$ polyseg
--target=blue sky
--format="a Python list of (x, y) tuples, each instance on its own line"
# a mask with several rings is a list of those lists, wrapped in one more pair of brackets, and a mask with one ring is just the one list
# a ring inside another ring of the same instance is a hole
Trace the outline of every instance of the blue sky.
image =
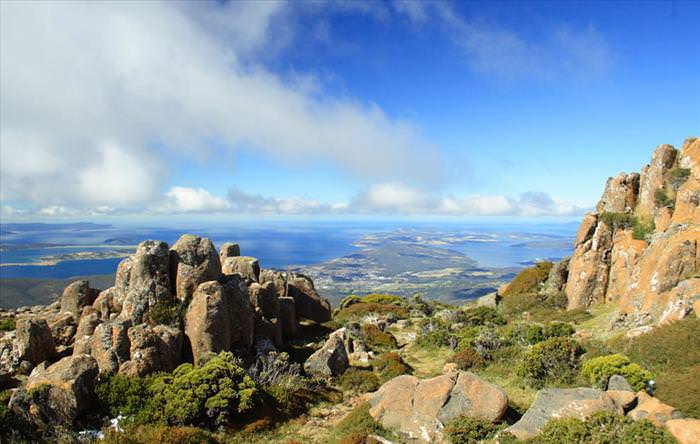
[(577, 217), (597, 201), (607, 177), (622, 171), (638, 171), (659, 143), (680, 145), (687, 136), (700, 136), (700, 42), (695, 27), (700, 19), (699, 2), (431, 2), (207, 2), (203, 3), (115, 2), (3, 2), (1, 6), (1, 96), (0, 194), (3, 220), (129, 217), (273, 215), (403, 217)]

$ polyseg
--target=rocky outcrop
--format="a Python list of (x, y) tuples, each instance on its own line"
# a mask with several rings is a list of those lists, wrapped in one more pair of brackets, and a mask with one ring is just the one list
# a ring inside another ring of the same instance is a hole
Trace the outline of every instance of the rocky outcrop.
[(221, 247), (219, 255), (220, 255), (220, 263), (223, 264), (227, 258), (240, 256), (241, 254), (240, 246), (237, 243), (225, 242)]
[(603, 411), (622, 413), (611, 397), (605, 391), (589, 388), (560, 389), (554, 388), (546, 388), (538, 392), (533, 403), (521, 419), (506, 430), (520, 439), (528, 439), (538, 435), (544, 426), (550, 419), (559, 418), (574, 418), (585, 420), (596, 412)]
[(132, 322), (127, 319), (115, 319), (115, 320), (100, 324), (95, 329), (90, 342), (90, 350), (99, 367), (100, 373), (115, 373), (123, 362), (129, 360), (130, 352), (130, 346), (128, 332)]
[(349, 338), (345, 328), (342, 328), (332, 333), (320, 349), (315, 352), (308, 358), (304, 364), (304, 368), (307, 373), (311, 375), (324, 377), (337, 376), (345, 372), (349, 365), (348, 357), (345, 344)]
[(129, 320), (135, 325), (149, 320), (150, 308), (160, 301), (169, 304), (172, 300), (169, 266), (170, 253), (168, 249), (168, 245), (164, 242), (148, 240), (139, 244), (136, 253), (122, 262), (115, 285), (117, 294), (124, 295), (121, 317)]
[(231, 276), (227, 282), (210, 281), (200, 284), (193, 296), (185, 318), (185, 334), (190, 344), (195, 363), (197, 363), (209, 353), (216, 353), (237, 348), (246, 349), (252, 347), (254, 335), (255, 317), (253, 309), (248, 299), (247, 288), (244, 282), (235, 276)]
[(40, 427), (54, 427), (58, 425), (72, 425), (76, 418), (90, 407), (94, 398), (94, 388), (98, 372), (98, 366), (94, 359), (87, 355), (65, 357), (51, 366), (44, 371), (30, 377), (26, 387), (15, 392), (10, 402), (10, 406), (16, 413)]
[(71, 313), (75, 320), (79, 318), (82, 312), (83, 307), (92, 305), (94, 301), (99, 293), (99, 290), (90, 288), (88, 280), (80, 280), (70, 283), (64, 290), (61, 297), (61, 311)]
[(150, 326), (146, 324), (131, 327), (127, 332), (130, 343), (130, 359), (119, 366), (119, 372), (128, 376), (144, 376), (158, 371), (171, 372), (178, 366), (181, 360), (182, 341), (183, 337), (182, 332), (178, 329), (164, 325)]
[(545, 285), (550, 293), (564, 281), (563, 288), (568, 298), (568, 309), (586, 308), (595, 303), (616, 303), (623, 315), (629, 315), (641, 322), (630, 327), (654, 323), (667, 323), (682, 318), (692, 311), (692, 306), (700, 297), (700, 157), (700, 139), (689, 138), (679, 152), (670, 145), (661, 145), (653, 152), (651, 163), (643, 168), (641, 174), (621, 174), (608, 180), (595, 212), (584, 217), (579, 228), (574, 245), (574, 253), (567, 266), (565, 262), (555, 265), (558, 274), (550, 277)]
[(668, 420), (675, 419), (679, 419), (683, 418), (682, 413), (676, 409), (668, 405), (663, 403), (656, 398), (650, 396), (646, 393), (642, 391), (637, 393), (637, 405), (633, 410), (628, 413), (628, 416), (634, 420), (639, 420), (644, 419), (648, 420), (657, 426), (662, 427)]
[(200, 283), (217, 280), (221, 277), (221, 263), (214, 244), (208, 239), (189, 234), (180, 237), (170, 250), (170, 262), (172, 282), (172, 287), (178, 300), (182, 301), (189, 300)]
[(232, 256), (226, 258), (222, 264), (222, 270), (223, 274), (228, 275), (238, 274), (239, 275), (246, 279), (247, 283), (259, 282), (260, 274), (260, 268), (259, 261), (255, 258), (247, 256)]
[(302, 318), (312, 320), (320, 323), (329, 321), (331, 318), (331, 310), (330, 303), (318, 294), (311, 279), (303, 274), (295, 273), (283, 273), (270, 270), (263, 270), (259, 278), (262, 283), (269, 282), (273, 283), (279, 297), (292, 297), (295, 301), (296, 314), (298, 318)]
[(34, 365), (36, 365), (50, 358), (56, 352), (55, 345), (51, 330), (45, 319), (29, 319), (21, 319), (17, 321), (15, 347), (14, 353), (18, 361), (27, 361)]
[(700, 419), (672, 419), (665, 422), (665, 428), (672, 434), (679, 444), (695, 444), (700, 443)]
[(566, 258), (554, 264), (553, 265), (544, 286), (543, 293), (547, 296), (554, 296), (563, 291), (568, 279), (570, 258)]
[(55, 345), (60, 346), (68, 346), (72, 343), (77, 329), (75, 319), (72, 313), (68, 312), (61, 312), (51, 320), (49, 326), (51, 330)]
[(502, 418), (507, 408), (508, 402), (505, 391), (469, 372), (452, 372), (432, 378), (423, 380), (409, 375), (403, 375), (395, 378), (384, 384), (370, 399), (370, 415), (384, 427), (397, 431), (403, 438), (412, 442), (441, 442), (443, 438), (443, 429), (446, 424), (459, 416), (477, 416), (495, 422)]

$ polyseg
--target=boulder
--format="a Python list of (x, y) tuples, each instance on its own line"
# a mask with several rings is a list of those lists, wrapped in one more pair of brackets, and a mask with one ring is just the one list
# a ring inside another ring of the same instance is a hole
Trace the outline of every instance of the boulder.
[(85, 336), (92, 336), (96, 327), (102, 322), (98, 313), (96, 309), (92, 307), (85, 307), (79, 320), (78, 325), (76, 332), (76, 338), (81, 338)]
[(296, 307), (294, 299), (290, 297), (278, 297), (279, 313), (279, 317), (282, 328), (282, 332), (284, 336), (296, 335), (298, 328), (298, 323), (296, 315)]
[[(585, 308), (596, 302), (604, 302), (608, 281), (610, 265), (610, 255), (613, 243), (613, 232), (611, 227), (601, 222), (596, 225), (591, 237), (581, 241), (575, 248), (574, 253), (570, 261), (568, 278), (565, 291), (568, 297), (568, 309)], [(585, 218), (579, 231), (579, 236), (586, 222)]]
[(644, 215), (653, 216), (656, 206), (654, 194), (657, 189), (664, 187), (667, 179), (669, 170), (673, 167), (677, 154), (677, 152), (673, 146), (665, 144), (657, 147), (652, 155), (651, 163), (644, 167), (640, 176), (639, 195), (639, 200), (637, 208), (637, 212)]
[(272, 340), (276, 347), (281, 347), (284, 345), (282, 328), (281, 323), (277, 318), (270, 319), (257, 315), (255, 325), (255, 336), (262, 335), (267, 337)]
[(640, 175), (636, 173), (629, 174), (621, 173), (618, 176), (609, 178), (605, 186), (603, 195), (597, 205), (596, 210), (600, 213), (604, 212), (623, 213), (632, 211), (636, 205), (639, 192), (640, 182)]
[(55, 345), (68, 346), (72, 343), (76, 332), (76, 324), (74, 316), (71, 312), (64, 311), (60, 313), (53, 319), (49, 325), (53, 336)]
[(402, 437), (411, 442), (441, 442), (443, 438), (443, 429), (446, 424), (459, 416), (477, 416), (494, 422), (500, 420), (507, 409), (508, 401), (505, 392), (498, 387), (469, 372), (451, 372), (433, 378), (422, 380), (410, 375), (399, 376), (385, 383), (370, 399), (370, 415), (384, 427), (397, 431)]
[(607, 390), (622, 391), (626, 391), (633, 392), (634, 390), (627, 380), (623, 376), (615, 374), (611, 376), (608, 381), (607, 386)]
[(16, 325), (16, 334), (14, 355), (21, 361), (27, 361), (34, 365), (36, 365), (48, 359), (55, 354), (56, 350), (52, 333), (45, 319), (36, 318), (34, 319), (26, 318), (17, 320)]
[(257, 258), (245, 256), (233, 256), (231, 257), (227, 257), (222, 264), (222, 271), (224, 275), (240, 274), (248, 283), (255, 282), (259, 282), (260, 274), (260, 266)]
[(679, 444), (695, 444), (700, 443), (700, 419), (672, 419), (665, 422), (665, 428), (675, 437)]
[(124, 295), (121, 317), (130, 320), (132, 324), (139, 324), (149, 320), (149, 314), (150, 308), (159, 302), (172, 303), (171, 288), (169, 270), (169, 259), (170, 255), (167, 243), (158, 241), (148, 240), (139, 244), (136, 253), (130, 257), (128, 261), (121, 261), (115, 281), (116, 295)]
[(626, 413), (630, 411), (636, 405), (637, 399), (637, 395), (633, 391), (621, 390), (607, 390), (606, 393), (613, 401), (620, 411)]
[(493, 292), (480, 297), (476, 300), (476, 305), (479, 307), (483, 306), (487, 307), (496, 308), (500, 299), (497, 292)]
[(331, 308), (330, 303), (319, 295), (315, 289), (313, 282), (309, 277), (298, 273), (282, 273), (269, 270), (264, 270), (261, 274), (261, 282), (273, 282), (279, 297), (292, 297), (295, 301), (296, 317), (311, 320), (320, 323), (329, 321), (331, 318)]
[(348, 338), (346, 328), (342, 328), (332, 333), (320, 349), (315, 352), (308, 358), (304, 364), (304, 368), (307, 373), (314, 376), (320, 376), (324, 377), (337, 376), (343, 374), (349, 365), (349, 361), (345, 345)]
[(656, 398), (650, 396), (644, 391), (637, 392), (637, 406), (627, 414), (630, 418), (636, 421), (644, 419), (648, 420), (657, 426), (662, 427), (668, 420), (675, 419), (680, 419), (684, 417), (681, 412), (673, 407), (663, 403)]
[(563, 291), (568, 279), (570, 258), (570, 257), (555, 263), (552, 267), (545, 283), (543, 291), (546, 296), (554, 296)]
[(172, 280), (171, 284), (178, 300), (189, 300), (200, 283), (217, 280), (221, 277), (221, 263), (214, 244), (207, 238), (203, 238), (189, 234), (180, 237), (172, 247), (170, 251), (170, 273)]
[(255, 282), (250, 284), (248, 288), (248, 294), (251, 304), (262, 313), (262, 315), (269, 319), (279, 317), (280, 307), (274, 284), (268, 281), (262, 284), (259, 284)]
[(111, 287), (99, 293), (92, 306), (98, 314), (100, 320), (105, 321), (109, 320), (112, 313), (120, 313), (122, 307), (115, 304), (116, 296), (115, 298), (116, 291), (116, 287)]
[(230, 257), (236, 257), (241, 255), (240, 247), (238, 243), (225, 242), (221, 247), (219, 255), (220, 255), (220, 263), (223, 264), (225, 260)]
[(46, 427), (54, 427), (58, 425), (72, 425), (76, 418), (90, 407), (94, 399), (94, 390), (96, 379), (98, 375), (98, 365), (92, 357), (87, 355), (81, 355), (64, 358), (28, 379), (26, 389), (21, 389), (15, 392), (10, 402), (11, 408), (18, 414), (23, 416), (35, 424)]
[(546, 388), (537, 392), (534, 402), (520, 420), (505, 430), (522, 440), (531, 438), (539, 434), (546, 423), (550, 420), (556, 418), (574, 418), (585, 420), (596, 412), (603, 411), (623, 413), (607, 393), (600, 390), (589, 388), (576, 388), (570, 389)]
[(88, 280), (80, 280), (72, 283), (65, 287), (60, 300), (61, 302), (61, 312), (70, 312), (76, 320), (79, 318), (82, 312), (83, 307), (92, 305), (100, 290), (90, 288)]
[(130, 343), (130, 359), (122, 363), (119, 368), (119, 372), (128, 376), (144, 376), (158, 371), (171, 372), (181, 363), (181, 354), (183, 339), (182, 332), (175, 328), (163, 325), (150, 326), (146, 324), (141, 324), (128, 329), (128, 336)]
[(190, 344), (194, 359), (196, 364), (209, 353), (215, 353), (232, 350), (236, 348), (249, 349), (253, 344), (255, 320), (254, 310), (250, 304), (245, 283), (239, 277), (233, 276), (226, 282), (211, 281), (200, 284), (194, 294), (185, 318), (185, 334)]
[(111, 321), (99, 324), (95, 329), (90, 342), (90, 350), (99, 367), (100, 373), (113, 373), (117, 372), (121, 364), (129, 359), (130, 355), (130, 344), (128, 335), (128, 331), (131, 326), (131, 322), (127, 319), (117, 319)]

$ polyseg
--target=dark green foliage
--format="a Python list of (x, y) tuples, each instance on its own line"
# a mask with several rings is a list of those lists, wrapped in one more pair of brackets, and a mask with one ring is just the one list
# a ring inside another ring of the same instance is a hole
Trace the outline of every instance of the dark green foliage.
[(671, 444), (677, 442), (666, 430), (656, 427), (647, 420), (635, 421), (626, 417), (607, 412), (600, 412), (595, 414), (585, 422), (575, 418), (554, 419), (548, 422), (538, 436), (527, 441), (528, 444), (564, 444), (575, 443), (598, 444)]
[(591, 318), (591, 315), (584, 309), (566, 310), (567, 301), (566, 296), (562, 293), (549, 296), (535, 292), (531, 293), (515, 294), (503, 299), (501, 303), (501, 308), (502, 312), (506, 317), (519, 319), (523, 312), (529, 312), (531, 321), (540, 322), (558, 321), (578, 323)]
[(673, 208), (675, 202), (668, 195), (665, 189), (661, 188), (657, 188), (654, 193), (654, 201), (657, 207), (666, 207)]
[(331, 431), (330, 436), (333, 437), (331, 443), (362, 443), (367, 436), (373, 434), (386, 437), (391, 437), (390, 433), (374, 420), (369, 413), (370, 406), (369, 403), (364, 403), (356, 407), (341, 420)]
[(182, 304), (175, 300), (170, 300), (160, 299), (150, 309), (149, 313), (150, 319), (153, 324), (160, 324), (172, 326), (178, 328), (181, 324), (183, 315), (187, 305)]
[(654, 232), (656, 228), (654, 220), (650, 218), (649, 219), (641, 218), (636, 218), (633, 227), (633, 231), (632, 235), (633, 239), (640, 240), (647, 240)]
[(673, 190), (677, 190), (687, 181), (690, 176), (691, 171), (687, 168), (676, 167), (670, 170), (668, 174), (669, 179), (669, 183)]
[(5, 317), (7, 318), (0, 319), (0, 331), (12, 331), (16, 329), (16, 325), (15, 318), (13, 317)]
[(365, 296), (360, 299), (363, 303), (386, 304), (393, 305), (397, 305), (401, 304), (403, 300), (400, 296), (384, 294), (370, 294)]
[(416, 341), (419, 345), (426, 346), (440, 347), (447, 346), (456, 346), (457, 340), (449, 328), (448, 324), (436, 318), (427, 318), (420, 321), (419, 328), (419, 332)]
[(98, 442), (105, 444), (161, 444), (165, 443), (174, 444), (215, 444), (219, 442), (215, 438), (205, 431), (201, 429), (193, 427), (178, 427), (158, 425), (141, 425), (137, 426), (129, 426), (122, 432), (118, 432), (111, 430), (106, 433), (104, 439)]
[(533, 266), (522, 270), (511, 282), (508, 286), (503, 295), (505, 300), (508, 296), (534, 292), (538, 290), (541, 284), (545, 282), (553, 265), (552, 262), (546, 261), (544, 262), (540, 262)]
[(381, 355), (372, 361), (372, 367), (377, 371), (379, 378), (381, 384), (397, 376), (405, 374), (411, 374), (413, 370), (401, 357), (397, 352), (389, 352)]
[(376, 324), (369, 323), (361, 325), (361, 335), (366, 344), (374, 351), (385, 351), (398, 348), (397, 342), (394, 336), (390, 333), (382, 331)]
[(354, 304), (342, 309), (335, 314), (334, 319), (341, 324), (353, 320), (357, 320), (371, 314), (384, 315), (390, 314), (395, 316), (398, 319), (405, 319), (409, 317), (408, 310), (404, 307), (395, 305), (375, 303), (368, 303), (362, 302)]
[(449, 422), (445, 429), (446, 434), (452, 444), (476, 444), (493, 437), (500, 427), (490, 421), (478, 417), (464, 416), (460, 416)]
[(506, 322), (500, 312), (494, 308), (482, 306), (465, 310), (461, 315), (459, 321), (470, 326), (495, 325), (505, 325)]
[(450, 357), (447, 362), (455, 363), (460, 370), (467, 370), (473, 368), (482, 367), (485, 363), (485, 362), (481, 355), (472, 348), (466, 348), (462, 350), (457, 352)]
[(651, 373), (637, 364), (632, 362), (625, 356), (618, 354), (598, 357), (589, 360), (584, 363), (581, 369), (581, 376), (587, 379), (589, 383), (596, 387), (605, 388), (609, 378), (615, 374), (623, 376), (630, 384), (637, 391), (644, 389), (645, 385), (653, 377)]
[(626, 213), (604, 212), (599, 215), (599, 220), (607, 225), (614, 231), (618, 229), (628, 229), (632, 227), (634, 223), (635, 219), (633, 215)]
[(171, 425), (195, 425), (209, 427), (226, 425), (233, 415), (251, 410), (254, 406), (258, 393), (255, 383), (245, 371), (234, 363), (233, 355), (229, 352), (221, 352), (197, 369), (190, 364), (182, 364), (171, 374), (162, 374), (155, 377), (149, 385), (149, 391), (152, 397), (147, 406), (152, 420)]
[[(649, 235), (653, 234), (655, 227), (654, 221), (636, 217), (630, 214), (624, 213), (619, 213), (605, 212), (599, 215), (600, 220), (610, 226), (613, 231), (620, 229), (628, 229), (632, 228), (633, 232), (632, 235), (635, 240), (646, 240)], [(661, 192), (664, 202), (668, 199), (664, 190), (660, 189), (655, 193), (655, 199), (658, 192)], [(665, 204), (660, 206), (667, 206)]]
[(340, 385), (344, 391), (358, 393), (372, 392), (378, 389), (380, 385), (378, 377), (370, 370), (353, 367), (347, 369), (340, 378)]
[(12, 423), (12, 413), (9, 408), (8, 405), (11, 395), (11, 390), (6, 390), (1, 392), (0, 393), (0, 440), (10, 431)]
[(95, 393), (103, 411), (111, 417), (115, 417), (119, 415), (127, 416), (138, 415), (144, 407), (147, 399), (149, 399), (147, 383), (146, 379), (137, 377), (130, 377), (120, 374), (108, 375), (101, 375), (95, 389)]
[(568, 338), (553, 337), (533, 346), (523, 354), (516, 373), (523, 378), (530, 385), (537, 388), (550, 385), (569, 384), (575, 379), (579, 364), (579, 358), (583, 351), (578, 343)]

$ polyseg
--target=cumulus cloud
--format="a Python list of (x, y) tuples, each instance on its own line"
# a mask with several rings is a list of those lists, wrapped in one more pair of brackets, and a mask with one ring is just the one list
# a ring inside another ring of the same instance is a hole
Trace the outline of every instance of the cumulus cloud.
[(231, 189), (228, 193), (228, 198), (234, 212), (238, 213), (253, 214), (285, 214), (289, 215), (298, 214), (328, 214), (335, 213), (347, 209), (347, 204), (343, 203), (331, 203), (333, 204), (322, 203), (317, 200), (304, 197), (278, 198), (267, 197), (259, 194), (250, 194), (238, 189)]
[(157, 209), (161, 212), (168, 213), (204, 213), (219, 212), (230, 209), (231, 205), (225, 199), (214, 196), (207, 191), (201, 188), (172, 187), (165, 194), (166, 202)]
[(413, 124), (392, 118), (376, 105), (347, 97), (334, 97), (311, 92), (319, 89), (289, 83), (255, 62), (250, 54), (264, 46), (271, 23), (280, 19), (283, 10), (274, 2), (196, 2), (186, 6), (165, 2), (11, 2), (4, 5), (1, 20), (1, 150), (2, 201), (21, 202), (39, 207), (50, 205), (100, 205), (121, 206), (157, 200), (175, 158), (207, 158), (213, 141), (219, 149), (257, 149), (291, 165), (303, 167), (311, 160), (332, 162), (361, 178), (411, 177), (428, 182), (439, 180), (437, 163), (426, 165), (422, 158), (436, 159), (438, 155), (424, 155), (433, 149)]

